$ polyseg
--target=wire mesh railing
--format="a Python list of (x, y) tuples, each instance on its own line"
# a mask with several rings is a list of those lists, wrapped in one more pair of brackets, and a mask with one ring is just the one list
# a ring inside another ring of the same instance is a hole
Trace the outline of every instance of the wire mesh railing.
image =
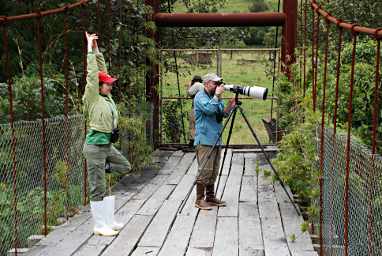
[[(349, 183), (349, 213), (348, 220), (344, 218), (345, 186), (346, 174), (344, 171), (346, 164), (346, 149), (347, 139), (346, 134), (334, 134), (333, 129), (327, 128), (325, 134), (323, 176), (323, 211), (322, 236), (325, 255), (344, 255), (345, 251), (344, 237), (345, 233), (344, 226), (345, 221), (349, 221), (348, 240), (348, 249), (349, 255), (380, 255), (382, 248), (382, 209), (381, 205), (382, 193), (382, 188), (381, 184), (382, 178), (382, 159), (380, 155), (375, 155), (363, 144), (354, 140), (351, 141), (350, 152), (351, 153)], [(320, 128), (317, 131), (317, 138), (321, 137)]]
[[(15, 246), (19, 247), (27, 247), (29, 236), (44, 234), (46, 224), (48, 229), (61, 223), (76, 213), (79, 207), (84, 201), (86, 187), (84, 163), (82, 155), (82, 149), (84, 137), (84, 119), (82, 115), (72, 115), (67, 118), (63, 116), (45, 119), (47, 135), (46, 140), (46, 155), (41, 142), (42, 121), (18, 121), (13, 124), (13, 130), (9, 124), (0, 124), (0, 201), (0, 254), (5, 255), (9, 249)], [(14, 154), (11, 148), (13, 138), (17, 144)], [(47, 159), (47, 176), (44, 172), (44, 159)]]

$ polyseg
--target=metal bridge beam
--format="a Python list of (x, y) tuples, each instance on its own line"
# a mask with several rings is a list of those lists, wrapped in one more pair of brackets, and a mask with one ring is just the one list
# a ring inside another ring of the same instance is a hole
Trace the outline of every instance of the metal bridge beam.
[(157, 26), (166, 27), (220, 27), (255, 26), (280, 26), (284, 25), (287, 16), (283, 13), (271, 12), (260, 12), (258, 13), (158, 13), (154, 15), (154, 20)]

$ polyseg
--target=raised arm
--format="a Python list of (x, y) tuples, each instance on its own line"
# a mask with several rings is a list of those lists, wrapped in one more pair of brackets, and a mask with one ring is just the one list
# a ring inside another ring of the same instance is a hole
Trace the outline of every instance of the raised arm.
[(93, 50), (96, 56), (97, 65), (99, 70), (100, 71), (104, 71), (102, 72), (108, 73), (107, 70), (106, 63), (103, 55), (99, 50), (98, 45), (96, 39), (93, 44)]
[(99, 69), (97, 65), (95, 50), (99, 48), (97, 47), (96, 49), (96, 40), (99, 38), (94, 34), (88, 34), (86, 31), (86, 36), (88, 45), (87, 64), (87, 74), (85, 92), (83, 97), (83, 101), (88, 104), (96, 100), (99, 94), (99, 82), (98, 75)]

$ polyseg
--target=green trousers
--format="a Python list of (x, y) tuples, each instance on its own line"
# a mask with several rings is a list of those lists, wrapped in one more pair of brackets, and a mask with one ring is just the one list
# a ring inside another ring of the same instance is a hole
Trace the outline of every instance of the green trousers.
[(220, 163), (221, 149), (219, 148), (215, 148), (212, 152), (209, 158), (208, 159), (208, 154), (212, 148), (212, 146), (200, 145), (199, 144), (196, 148), (196, 153), (198, 164), (198, 171), (197, 180), (196, 178), (197, 183), (205, 185), (213, 185), (215, 182), (218, 175)]
[(112, 144), (102, 145), (90, 145), (85, 142), (83, 149), (83, 153), (87, 161), (88, 175), (88, 179), (90, 194), (90, 201), (98, 201), (102, 200), (106, 194), (105, 164), (107, 160), (111, 165), (111, 171), (116, 173), (120, 175), (125, 175), (131, 171), (131, 166), (129, 162)]

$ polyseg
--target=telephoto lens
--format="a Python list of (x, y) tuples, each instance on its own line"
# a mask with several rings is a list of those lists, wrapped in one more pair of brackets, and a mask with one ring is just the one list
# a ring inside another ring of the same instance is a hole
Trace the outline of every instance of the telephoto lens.
[(224, 85), (224, 89), (227, 91), (230, 91), (234, 93), (238, 93), (247, 96), (252, 97), (257, 99), (266, 100), (267, 98), (268, 92), (268, 88), (261, 87), (255, 86), (249, 87), (251, 86), (244, 86), (244, 87), (237, 85)]

